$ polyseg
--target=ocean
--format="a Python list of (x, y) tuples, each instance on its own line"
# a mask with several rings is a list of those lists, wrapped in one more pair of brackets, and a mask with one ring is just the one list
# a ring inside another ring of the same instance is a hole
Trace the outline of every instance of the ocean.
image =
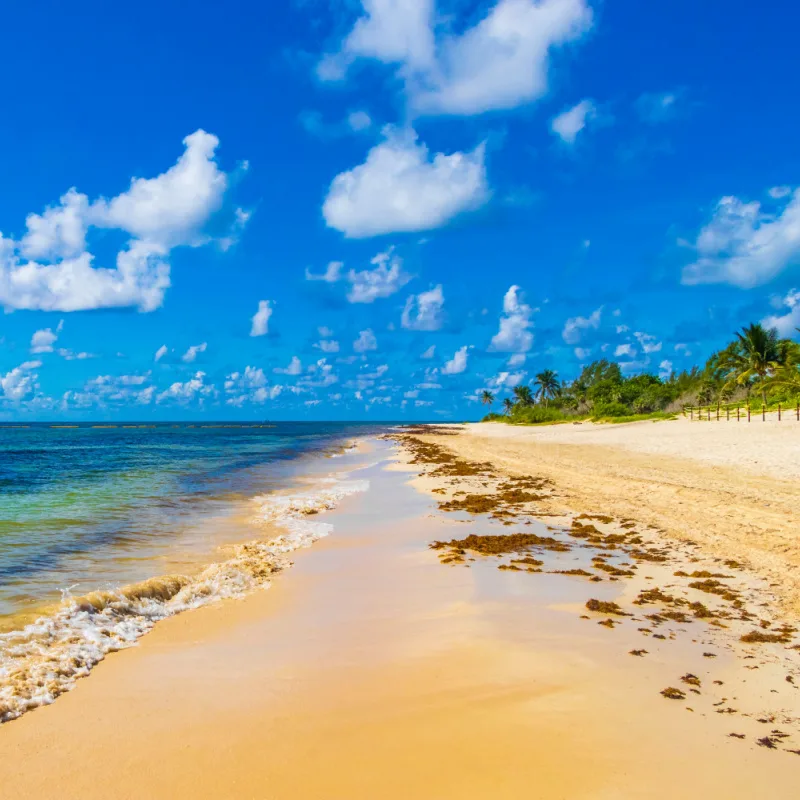
[(366, 489), (363, 481), (347, 480), (355, 438), (385, 431), (387, 426), (336, 423), (214, 424), (140, 424), (0, 427), (0, 722), (13, 719), (28, 709), (51, 702), (107, 654), (131, 645), (161, 618), (223, 598), (239, 596), (266, 585), (286, 554), (327, 534), (330, 526), (313, 518), (317, 511), (333, 507), (345, 496)]

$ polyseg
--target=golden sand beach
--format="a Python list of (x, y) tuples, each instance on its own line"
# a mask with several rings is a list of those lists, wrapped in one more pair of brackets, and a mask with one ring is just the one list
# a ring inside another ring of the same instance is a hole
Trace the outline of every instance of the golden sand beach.
[(795, 439), (776, 437), (789, 455), (760, 469), (748, 461), (755, 448), (729, 441), (722, 428), (689, 428), (680, 423), (645, 423), (625, 428), (556, 427), (536, 430), (492, 426), (412, 431), (394, 440), (366, 440), (365, 463), (351, 475), (371, 486), (322, 516), (335, 527), (332, 536), (294, 554), (294, 566), (274, 579), (270, 589), (165, 619), (133, 649), (113, 654), (57, 701), (0, 727), (1, 797), (176, 798), (744, 798), (793, 795), (800, 775), (800, 666), (795, 629), (797, 551), (791, 540), (797, 502)]

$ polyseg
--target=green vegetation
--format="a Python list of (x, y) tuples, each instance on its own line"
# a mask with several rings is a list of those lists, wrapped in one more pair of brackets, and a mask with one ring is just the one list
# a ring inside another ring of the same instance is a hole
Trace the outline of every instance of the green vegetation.
[[(484, 419), (522, 424), (551, 424), (591, 419), (610, 422), (628, 422), (646, 419), (670, 419), (688, 407), (719, 405), (724, 414), (728, 408), (750, 405), (752, 411), (792, 406), (800, 400), (800, 344), (792, 339), (780, 338), (776, 330), (754, 323), (737, 332), (729, 345), (709, 358), (704, 367), (697, 367), (667, 376), (648, 373), (624, 376), (618, 363), (604, 359), (588, 364), (574, 381), (562, 383), (552, 369), (543, 370), (536, 375), (532, 384), (513, 387), (512, 396), (502, 398), (503, 414), (490, 414)], [(496, 398), (490, 391), (484, 389), (481, 399), (489, 408)]]

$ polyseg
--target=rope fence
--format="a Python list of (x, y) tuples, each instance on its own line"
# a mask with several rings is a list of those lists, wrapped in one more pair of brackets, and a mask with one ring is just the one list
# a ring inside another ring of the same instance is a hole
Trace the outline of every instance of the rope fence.
[(734, 406), (721, 404), (704, 406), (688, 406), (683, 408), (683, 415), (691, 420), (706, 421), (751, 421), (754, 416), (760, 416), (762, 421), (766, 421), (767, 414), (777, 414), (778, 421), (782, 421), (784, 417), (800, 422), (800, 401), (798, 401), (793, 408), (779, 403), (776, 409), (768, 410), (766, 406), (762, 406), (760, 411), (753, 412), (749, 404), (744, 406), (738, 405)]

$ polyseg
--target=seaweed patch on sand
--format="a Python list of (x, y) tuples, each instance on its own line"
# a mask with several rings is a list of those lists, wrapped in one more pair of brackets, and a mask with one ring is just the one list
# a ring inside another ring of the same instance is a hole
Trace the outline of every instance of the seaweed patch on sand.
[[(777, 720), (800, 737), (800, 670), (795, 651), (800, 649), (795, 627), (774, 617), (775, 597), (771, 586), (740, 562), (709, 556), (692, 542), (671, 540), (663, 530), (601, 513), (569, 514), (563, 510), (564, 500), (553, 483), (544, 477), (506, 474), (497, 464), (467, 461), (453, 453), (439, 436), (422, 427), (390, 436), (403, 448), (405, 461), (418, 469), (425, 490), (433, 493), (438, 507), (453, 523), (468, 524), (480, 516), (482, 526), (504, 526), (495, 533), (475, 533), (429, 544), (442, 564), (476, 567), (488, 559), (510, 579), (538, 581), (540, 574), (573, 581), (573, 595), (584, 580), (603, 589), (601, 596), (583, 595), (580, 617), (616, 632), (624, 652), (640, 657), (651, 652), (644, 669), (670, 658), (682, 660), (672, 679), (685, 688), (668, 687), (661, 692), (666, 699), (682, 700), (694, 693), (692, 709), (698, 719), (733, 714), (748, 728), (759, 727), (759, 720)], [(781, 737), (773, 737), (776, 752), (793, 752)], [(760, 735), (753, 729), (743, 735), (753, 748)], [(765, 688), (759, 693), (750, 690), (754, 673)], [(652, 642), (648, 650), (635, 646), (642, 636)], [(718, 679), (715, 669), (725, 669), (725, 681)], [(458, 436), (458, 430), (447, 429), (447, 437)], [(539, 534), (525, 527), (540, 524)], [(543, 518), (549, 518), (545, 536)], [(672, 653), (677, 641), (683, 645)], [(736, 699), (735, 709), (728, 698)]]

